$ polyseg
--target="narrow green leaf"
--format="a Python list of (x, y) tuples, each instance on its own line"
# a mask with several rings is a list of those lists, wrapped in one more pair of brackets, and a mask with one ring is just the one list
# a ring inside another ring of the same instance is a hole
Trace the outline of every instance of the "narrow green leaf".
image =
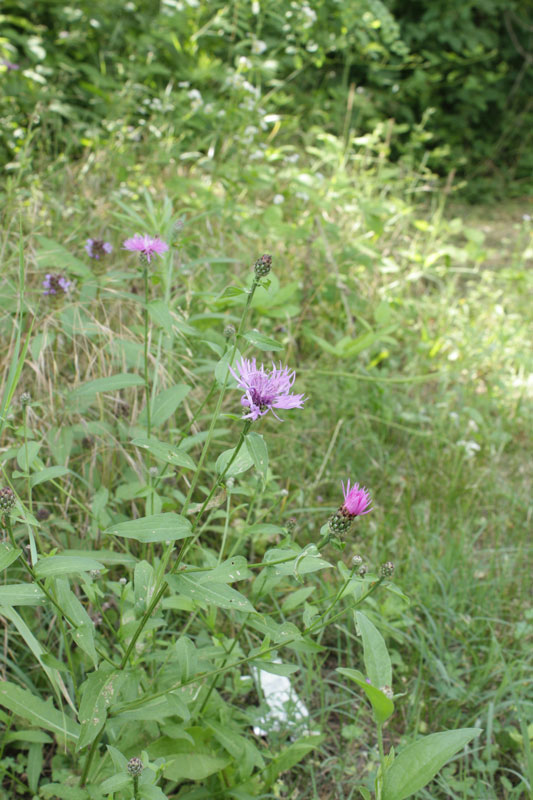
[(246, 560), (243, 556), (235, 556), (228, 559), (212, 569), (205, 571), (192, 572), (189, 576), (198, 583), (202, 584), (211, 582), (220, 583), (231, 583), (246, 579), (253, 575), (248, 569), (248, 564)]
[[(253, 460), (248, 451), (246, 444), (243, 444), (235, 459), (225, 474), (225, 477), (235, 476), (248, 470), (253, 464)], [(232, 448), (221, 453), (216, 462), (216, 470), (218, 474), (222, 474), (234, 454), (235, 448)]]
[(33, 441), (29, 441), (26, 445), (22, 445), (17, 452), (17, 462), (21, 470), (28, 472), (35, 461), (36, 458), (41, 447), (41, 443)]
[(18, 606), (20, 605), (29, 606), (42, 605), (46, 600), (45, 595), (36, 585), (24, 584), (9, 584), (0, 586), (0, 605), (13, 606)]
[(394, 710), (394, 705), (392, 700), (388, 697), (378, 688), (367, 682), (364, 676), (357, 670), (346, 668), (337, 668), (337, 672), (353, 680), (364, 691), (371, 703), (375, 718), (378, 723), (383, 723), (391, 716)]
[(267, 476), (268, 468), (268, 449), (263, 437), (263, 436), (255, 432), (251, 432), (246, 437), (246, 446), (253, 461), (255, 467), (265, 482)]
[(104, 725), (107, 717), (107, 710), (110, 704), (117, 701), (120, 687), (126, 677), (125, 673), (104, 663), (97, 671), (90, 674), (80, 688), (81, 694), (81, 701), (78, 715), (81, 725), (81, 729), (77, 749), (81, 749), (91, 743), (96, 737)]
[(34, 487), (46, 481), (52, 480), (70, 473), (71, 471), (67, 468), (63, 466), (51, 466), (34, 473), (30, 476), (30, 483), (32, 487)]
[[(185, 384), (177, 384), (157, 394), (151, 409), (151, 420), (153, 427), (157, 428), (165, 423), (175, 412), (178, 407), (190, 391), (191, 387)], [(144, 409), (139, 418), (139, 423), (146, 426), (146, 410)]]
[(209, 583), (200, 585), (197, 581), (185, 575), (173, 575), (168, 577), (169, 584), (173, 590), (186, 596), (194, 600), (201, 606), (213, 605), (225, 609), (233, 609), (246, 612), (255, 612), (254, 608), (244, 595), (225, 584)]
[(19, 557), (22, 552), (21, 548), (13, 548), (9, 542), (2, 542), (0, 545), (0, 571), (4, 570), (12, 564)]
[(103, 564), (92, 557), (82, 556), (77, 556), (55, 555), (41, 558), (35, 566), (35, 571), (38, 577), (45, 578), (52, 576), (62, 576), (70, 574), (78, 574), (94, 570), (100, 570), (104, 568)]
[(452, 757), (466, 746), (473, 738), (481, 733), (481, 728), (465, 728), (432, 734), (414, 742), (401, 751), (385, 774), (383, 786), (382, 800), (403, 800), (426, 786)]
[(45, 702), (27, 690), (22, 689), (9, 681), (1, 681), (0, 686), (0, 704), (18, 716), (39, 727), (72, 740), (78, 739), (80, 727), (76, 722), (59, 711), (49, 702)]
[(392, 687), (392, 667), (390, 657), (384, 640), (381, 634), (374, 625), (362, 612), (356, 611), (355, 616), (357, 625), (361, 634), (363, 643), (364, 659), (366, 673), (373, 686), (380, 688), (384, 686)]
[(191, 535), (191, 522), (185, 518), (172, 512), (168, 512), (119, 523), (112, 526), (105, 530), (105, 534), (134, 539), (140, 542), (158, 542), (173, 541), (185, 538)]
[(96, 379), (88, 382), (78, 387), (73, 391), (71, 396), (77, 398), (101, 392), (110, 392), (132, 387), (144, 385), (144, 379), (139, 375), (127, 373), (122, 373), (115, 375)]
[(261, 332), (253, 330), (244, 334), (244, 338), (252, 345), (263, 351), (279, 351), (285, 348), (273, 339), (260, 333)]
[(51, 783), (40, 786), (40, 794), (44, 800), (89, 800), (89, 794), (87, 790), (66, 784)]
[(149, 452), (157, 459), (181, 468), (195, 469), (195, 464), (189, 455), (173, 445), (168, 443), (164, 443), (152, 438), (138, 437), (132, 440), (132, 444)]

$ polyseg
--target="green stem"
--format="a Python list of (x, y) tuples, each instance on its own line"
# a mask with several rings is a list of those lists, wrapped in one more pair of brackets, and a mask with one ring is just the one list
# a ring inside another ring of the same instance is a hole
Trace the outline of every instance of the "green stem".
[(146, 404), (147, 430), (147, 437), (149, 440), (151, 433), (151, 398), (149, 378), (148, 349), (149, 324), (148, 303), (149, 290), (148, 275), (148, 265), (145, 259), (143, 261), (143, 272), (145, 299), (143, 316), (144, 314), (144, 373)]
[(382, 773), (384, 772), (385, 756), (384, 752), (383, 737), (383, 724), (378, 722), (377, 727), (377, 733), (378, 743)]
[[(229, 376), (229, 371), (228, 369), (222, 385), (203, 449), (181, 513), (185, 514), (197, 484), (211, 441), (221, 408)], [(241, 318), (228, 364), (232, 365), (236, 354), (238, 338), (244, 326), (247, 315), (256, 289), (260, 282), (255, 277), (249, 292), (244, 310)]]
[[(222, 674), (230, 669), (238, 668), (254, 660), (259, 659), (273, 651), (298, 641), (300, 637), (295, 637), (273, 645), (250, 656), (245, 657), (228, 666), (221, 667), (202, 673), (147, 697), (143, 697), (120, 706), (114, 710), (116, 714), (128, 710), (134, 710), (171, 692), (191, 684)], [(322, 628), (338, 619), (348, 611), (358, 606), (374, 593), (381, 584), (385, 578), (379, 578), (370, 588), (352, 607), (343, 609), (321, 624)], [(314, 632), (316, 628), (318, 620), (302, 631), (301, 636)]]
[(133, 777), (133, 790), (134, 800), (139, 800), (139, 777), (136, 775), (131, 777)]
[[(203, 449), (181, 512), (185, 516), (195, 489), (210, 445), (221, 408), (229, 375), (228, 369), (222, 385)], [(127, 664), (132, 651), (138, 639), (157, 605), (160, 601), (168, 585), (164, 576), (156, 589), (151, 602), (140, 621), (127, 648), (118, 669), (124, 669)], [(236, 353), (238, 338), (243, 328), (255, 291), (259, 284), (259, 281), (255, 275), (251, 286), (235, 338), (235, 341), (228, 364), (232, 364)], [(207, 504), (238, 454), (248, 429), (245, 425), (238, 444), (224, 471), (219, 477), (207, 499), (202, 506), (193, 526), (194, 530)], [(188, 548), (184, 543), (169, 573), (174, 573)], [(163, 561), (167, 562), (173, 548), (173, 544), (170, 544)], [(147, 387), (146, 361), (145, 359), (145, 382)], [(145, 335), (145, 354), (147, 351), (147, 339)], [(198, 539), (197, 535), (189, 545), (190, 546)]]
[(104, 727), (100, 732), (93, 741), (90, 748), (85, 761), (83, 770), (79, 785), (83, 788), (86, 784), (90, 768), (98, 747), (100, 741), (102, 737), (104, 732)]
[[(128, 646), (120, 664), (119, 669), (125, 669), (132, 651), (142, 632), (153, 612), (163, 596), (168, 586), (166, 578), (163, 578), (161, 585), (158, 587), (149, 605), (139, 623)], [(238, 443), (231, 458), (215, 484), (210, 494), (204, 503), (193, 524), (192, 531), (196, 528), (203, 512), (207, 504), (213, 495), (217, 487), (223, 479), (237, 456), (241, 448), (250, 423), (248, 421), (244, 426)], [(172, 574), (176, 572), (186, 552), (198, 538), (199, 533), (191, 540), (189, 540), (187, 544), (183, 543), (176, 559), (168, 574)], [(166, 562), (174, 545), (170, 544), (164, 558)]]

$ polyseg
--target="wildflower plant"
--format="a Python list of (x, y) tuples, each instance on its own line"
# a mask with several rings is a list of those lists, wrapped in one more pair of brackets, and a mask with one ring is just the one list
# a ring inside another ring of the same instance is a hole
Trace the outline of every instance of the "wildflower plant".
[[(142, 368), (77, 382), (67, 398), (65, 414), (75, 417), (83, 448), (93, 448), (95, 436), (108, 438), (93, 460), (98, 469), (77, 478), (94, 481), (90, 504), (79, 498), (70, 470), (59, 463), (46, 467), (37, 438), (29, 429), (28, 403), (24, 402), (21, 447), (5, 458), (4, 474), (10, 478), (0, 490), (0, 520), (8, 535), (0, 554), (7, 576), (1, 589), (2, 617), (25, 638), (36, 661), (36, 676), (24, 684), (14, 668), (0, 687), (0, 704), (18, 720), (46, 733), (29, 741), (53, 750), (51, 781), (35, 768), (31, 778), (32, 791), (63, 797), (73, 786), (80, 800), (142, 800), (265, 797), (278, 793), (280, 773), (320, 746), (323, 736), (308, 719), (295, 743), (260, 742), (253, 734), (254, 721), (264, 720), (255, 680), (260, 670), (287, 677), (299, 672), (301, 655), (324, 650), (323, 630), (341, 618), (354, 620), (363, 673), (351, 664), (337, 668), (346, 685), (354, 683), (368, 700), (374, 717), (380, 759), (373, 778), (377, 800), (399, 800), (417, 791), (478, 732), (474, 729), (444, 732), (419, 739), (397, 754), (384, 748), (383, 727), (394, 711), (396, 682), (374, 602), (382, 593), (402, 594), (391, 582), (394, 564), (366, 565), (361, 556), (332, 564), (330, 545), (347, 538), (359, 516), (358, 545), (369, 535), (364, 520), (372, 509), (370, 492), (350, 479), (342, 486), (344, 502), (302, 543), (295, 518), (287, 514), (286, 524), (279, 524), (280, 492), (269, 457), (268, 436), (283, 412), (285, 445), (313, 400), (305, 396), (298, 370), (267, 358), (268, 367), (252, 351), (280, 352), (281, 344), (247, 328), (255, 295), (265, 291), (272, 267), (272, 255), (262, 255), (254, 262), (249, 284), (222, 292), (242, 302), (242, 311), (210, 338), (185, 315), (170, 311), (173, 253), (164, 237), (136, 234), (124, 241), (123, 249), (139, 254), (145, 295), (133, 295), (143, 338)], [(70, 516), (54, 527), (53, 513), (38, 505), (40, 487), (49, 481), (69, 499)], [(106, 400), (125, 392), (135, 410), (112, 425), (98, 418)], [(58, 623), (40, 632), (42, 644), (27, 629), (33, 615), (51, 615)], [(92, 259), (124, 257), (96, 240), (87, 240), (87, 253)], [(69, 280), (49, 273), (45, 279), (46, 291), (69, 293)], [(202, 371), (193, 372), (194, 350), (205, 346), (216, 359), (201, 358)], [(163, 303), (155, 295), (160, 284), (150, 281), (153, 270), (164, 264)], [(5, 396), (9, 408), (21, 371), (10, 371)], [(161, 230), (176, 231), (170, 213)], [(258, 530), (267, 537), (262, 546), (252, 542)], [(57, 434), (64, 451), (74, 442)], [(6, 427), (9, 414), (1, 414), (0, 431)], [(15, 360), (25, 360), (21, 342)], [(312, 606), (304, 601), (314, 591)], [(180, 360), (169, 358), (175, 348)], [(317, 578), (327, 570), (328, 581)]]

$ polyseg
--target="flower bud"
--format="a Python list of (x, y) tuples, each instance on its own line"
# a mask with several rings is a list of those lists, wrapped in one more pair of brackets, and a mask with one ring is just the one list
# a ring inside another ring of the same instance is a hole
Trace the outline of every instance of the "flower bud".
[(380, 575), (383, 577), (392, 577), (395, 568), (392, 562), (389, 561), (381, 565), (380, 570)]
[(236, 332), (235, 328), (232, 324), (228, 324), (224, 329), (223, 334), (224, 332), (224, 337), (228, 340), (234, 337)]
[(339, 511), (330, 516), (328, 522), (331, 533), (340, 537), (347, 533), (351, 526), (352, 522), (352, 517), (344, 514), (340, 508)]
[(31, 403), (31, 396), (29, 392), (23, 392), (20, 397), (20, 402), (22, 407), (24, 408)]
[(138, 776), (142, 773), (143, 769), (143, 765), (142, 760), (138, 757), (132, 757), (128, 762), (127, 766), (127, 770), (131, 776)]
[(355, 568), (360, 568), (363, 563), (363, 558), (359, 555), (358, 554), (353, 556), (352, 561), (352, 567)]
[(271, 270), (272, 260), (272, 256), (268, 254), (264, 254), (259, 258), (257, 259), (254, 266), (255, 274), (256, 278), (259, 279), (267, 276)]
[(363, 564), (359, 567), (358, 572), (359, 576), (362, 578), (365, 576), (368, 570), (367, 566)]
[(7, 514), (14, 507), (16, 502), (16, 498), (14, 493), (12, 489), (8, 487), (4, 487), (0, 489), (0, 514)]
[(290, 517), (287, 521), (287, 522), (286, 526), (289, 533), (293, 533), (296, 527), (297, 521), (295, 517)]

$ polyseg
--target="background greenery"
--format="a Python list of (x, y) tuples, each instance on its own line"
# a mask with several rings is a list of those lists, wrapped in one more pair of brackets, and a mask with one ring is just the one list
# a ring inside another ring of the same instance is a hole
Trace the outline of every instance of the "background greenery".
[(123, 2), (99, 0), (66, 5), (56, 0), (7, 0), (2, 6), (0, 48), (5, 58), (22, 68), (1, 77), (5, 90), (0, 107), (2, 157), (12, 170), (19, 167), (31, 139), (32, 153), (80, 155), (83, 149), (105, 142), (129, 142), (152, 135), (172, 142), (172, 153), (182, 155), (185, 149), (223, 155), (244, 136), (251, 142), (266, 129), (283, 141), (299, 139), (309, 126), (316, 125), (338, 135), (353, 128), (364, 135), (384, 121), (393, 160), (422, 159), (442, 176), (456, 171), (463, 177), (478, 178), (469, 193), (475, 197), (490, 178), (492, 188), (523, 193), (530, 187), (533, 110), (530, 95), (533, 52), (533, 14), (529, 0), (469, 0), (451, 5), (445, 0), (404, 2), (373, 0), (290, 2), (286, 0), (193, 2), (186, 0)]
[[(26, 286), (21, 325), (33, 333), (19, 388), (31, 393), (30, 428), (44, 466), (69, 464), (87, 482), (36, 486), (34, 503), (52, 514), (42, 535), (49, 547), (85, 546), (98, 535), (88, 516), (73, 507), (72, 495), (93, 511), (99, 476), (104, 476), (113, 513), (132, 510), (128, 491), (136, 478), (122, 446), (142, 414), (142, 392), (111, 393), (98, 409), (79, 414), (68, 405), (72, 387), (93, 378), (139, 367), (143, 331), (136, 296), (141, 288), (117, 251), (135, 227), (161, 232), (173, 214), (182, 218), (171, 283), (155, 272), (151, 291), (168, 302), (170, 318), (153, 319), (158, 335), (174, 337), (158, 366), (162, 386), (184, 379), (193, 383), (192, 411), (200, 404), (216, 361), (213, 348), (239, 310), (221, 291), (227, 284), (246, 283), (251, 262), (263, 251), (274, 253), (273, 287), (256, 305), (252, 324), (281, 343), (309, 400), (304, 411), (281, 424), (267, 421), (272, 474), (263, 507), (274, 525), (296, 516), (298, 542), (315, 541), (317, 529), (339, 501), (339, 480), (349, 474), (371, 488), (376, 505), (342, 555), (346, 563), (358, 551), (371, 563), (394, 560), (397, 584), (412, 600), (410, 607), (386, 597), (375, 600), (403, 697), (386, 732), (389, 746), (438, 729), (479, 725), (484, 732), (467, 758), (449, 766), (421, 798), (527, 798), (531, 790), (531, 542), (531, 289), (532, 230), (528, 200), (509, 201), (529, 189), (531, 109), (527, 94), (532, 22), (528, 3), (447, 4), (295, 3), (210, 3), (63, 4), (27, 1), (2, 6), (2, 55), (22, 68), (2, 72), (1, 131), (6, 177), (2, 190), (1, 373), (5, 376), (15, 347), (13, 307), (19, 290), (19, 244), (23, 245)], [(378, 762), (366, 705), (340, 683), (334, 668), (359, 663), (352, 625), (340, 623), (327, 638), (328, 656), (305, 656), (292, 679), (327, 737), (310, 756), (275, 780), (270, 797), (346, 800), (357, 796), (357, 785), (370, 785)], [(42, 753), (44, 781), (64, 780), (73, 766), (43, 741), (29, 753), (27, 743), (3, 737), (4, 797), (26, 797)], [(4, 677), (47, 695), (23, 636), (12, 634), (4, 646)], [(40, 292), (45, 272), (62, 268), (78, 285), (72, 302), (51, 306)], [(15, 397), (2, 443), (2, 468), (10, 476), (23, 438), (21, 410)], [(88, 235), (112, 240), (116, 253), (104, 279), (96, 275), (82, 248)], [(56, 654), (59, 636), (50, 610), (20, 609), (35, 635)], [(455, 170), (460, 177), (462, 197), (489, 199), (507, 190), (505, 205), (465, 209), (447, 178)], [(184, 359), (183, 349), (195, 331), (203, 336), (198, 360)], [(226, 429), (217, 434), (218, 453), (233, 442)], [(238, 477), (238, 492), (255, 491), (253, 478)], [(163, 427), (170, 440), (179, 435), (180, 422)], [(243, 510), (236, 512), (235, 537), (242, 529)], [(255, 540), (241, 546), (264, 549), (270, 542)], [(288, 741), (269, 744), (275, 755)], [(6, 728), (21, 722), (4, 714)], [(236, 687), (223, 687), (235, 699)]]

